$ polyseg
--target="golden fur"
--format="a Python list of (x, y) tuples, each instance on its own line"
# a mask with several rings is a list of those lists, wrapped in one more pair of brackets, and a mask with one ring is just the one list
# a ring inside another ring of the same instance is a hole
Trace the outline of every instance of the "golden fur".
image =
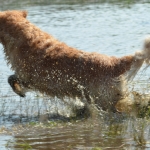
[[(44, 32), (37, 27), (31, 23), (26, 19), (27, 13), (26, 11), (5, 11), (0, 13), (0, 41), (4, 47), (4, 51), (6, 56), (7, 61), (11, 64), (11, 68), (14, 70), (16, 79), (12, 81), (12, 77), (9, 78), (9, 82), (15, 92), (20, 95), (24, 96), (22, 89), (30, 89), (39, 91), (46, 94), (50, 96), (56, 96), (60, 98), (64, 98), (66, 96), (74, 98), (78, 96), (81, 100), (85, 98), (90, 104), (92, 98), (96, 104), (104, 109), (114, 109), (114, 106), (118, 100), (122, 99), (126, 94), (125, 79), (123, 75), (129, 79), (134, 75), (142, 65), (147, 56), (144, 50), (136, 53), (133, 55), (126, 56), (119, 58), (107, 56), (102, 54), (85, 52), (68, 46), (66, 44), (59, 41), (50, 35)], [(17, 82), (20, 86), (18, 92), (15, 88), (14, 83)]]

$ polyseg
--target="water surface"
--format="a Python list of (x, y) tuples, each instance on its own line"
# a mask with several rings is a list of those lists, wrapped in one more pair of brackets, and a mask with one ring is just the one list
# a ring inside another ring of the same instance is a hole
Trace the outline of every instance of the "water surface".
[[(59, 1), (44, 0), (30, 1), (7, 0), (5, 1), (1, 1), (0, 10), (22, 9), (28, 11), (28, 19), (43, 30), (51, 34), (58, 39), (70, 45), (79, 49), (91, 52), (97, 52), (109, 55), (114, 55), (119, 57), (125, 55), (132, 54), (137, 50), (141, 50), (143, 40), (146, 35), (150, 34), (150, 5), (149, 1), (137, 1), (129, 0), (120, 2), (116, 0), (101, 0), (71, 1), (67, 0)], [(61, 126), (56, 126), (52, 128), (46, 128), (26, 127), (20, 131), (18, 128), (14, 135), (15, 136), (0, 135), (0, 149), (6, 149), (4, 143), (9, 139), (12, 141), (7, 143), (11, 149), (18, 149), (22, 147), (19, 143), (27, 143), (34, 149), (42, 150), (43, 149), (54, 149), (58, 150), (61, 149), (90, 150), (96, 147), (103, 149), (110, 149), (139, 150), (143, 149), (146, 150), (150, 149), (149, 128), (150, 128), (149, 119), (138, 118), (129, 116), (125, 117), (117, 114), (111, 115), (105, 114), (99, 115), (93, 119), (81, 120), (77, 122), (71, 122), (65, 123)], [(66, 115), (70, 113), (69, 108), (55, 99), (52, 101), (48, 98), (39, 96), (35, 93), (28, 93), (27, 98), (20, 98), (13, 93), (7, 82), (7, 77), (13, 73), (7, 65), (4, 57), (2, 45), (1, 47), (0, 56), (0, 76), (1, 80), (0, 85), (0, 125), (6, 127), (11, 127), (17, 123), (37, 122), (41, 115), (47, 112), (52, 113), (56, 111), (61, 114), (63, 113)], [(145, 72), (141, 72), (130, 85), (132, 89), (142, 93), (143, 94), (149, 94), (149, 69)], [(60, 110), (55, 110), (61, 105), (63, 105)]]

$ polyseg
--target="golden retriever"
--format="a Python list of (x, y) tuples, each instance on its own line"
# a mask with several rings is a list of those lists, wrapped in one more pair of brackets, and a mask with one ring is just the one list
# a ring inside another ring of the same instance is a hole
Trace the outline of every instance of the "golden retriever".
[(149, 65), (150, 55), (150, 38), (146, 39), (145, 44), (143, 50), (139, 51), (132, 55), (126, 56), (119, 58), (113, 56), (109, 56), (92, 52), (87, 52), (70, 47), (54, 38), (54, 37), (44, 32), (37, 27), (31, 23), (26, 19), (27, 15), (27, 11), (8, 11), (0, 12), (0, 42), (2, 43), (7, 62), (11, 65), (12, 70), (16, 73), (8, 78), (8, 81), (14, 91), (18, 94), (23, 97), (25, 96), (25, 91), (28, 89), (39, 91), (53, 97), (55, 96), (59, 98), (69, 97), (74, 98), (78, 97), (82, 100), (86, 99), (88, 103), (94, 102), (99, 107), (105, 110), (109, 109), (114, 110), (116, 103), (127, 95), (127, 89), (126, 87), (127, 81), (134, 77), (142, 65), (144, 61)]

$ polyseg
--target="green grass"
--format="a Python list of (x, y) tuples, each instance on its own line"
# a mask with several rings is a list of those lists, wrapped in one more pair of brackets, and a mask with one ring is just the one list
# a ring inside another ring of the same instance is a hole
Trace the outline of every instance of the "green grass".
[(90, 150), (103, 150), (99, 147), (95, 147)]
[(23, 142), (14, 142), (10, 140), (9, 140), (5, 146), (6, 148), (17, 147), (22, 148), (24, 150), (32, 150), (32, 149), (31, 145), (28, 145), (30, 144), (23, 140), (21, 141)]

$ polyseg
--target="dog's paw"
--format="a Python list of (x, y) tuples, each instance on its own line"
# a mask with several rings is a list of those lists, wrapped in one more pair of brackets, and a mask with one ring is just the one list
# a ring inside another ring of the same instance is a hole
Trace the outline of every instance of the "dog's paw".
[(12, 75), (8, 78), (8, 82), (12, 88), (14, 92), (20, 96), (21, 97), (25, 97), (25, 93), (23, 89), (24, 89), (20, 83), (19, 79), (14, 75)]

